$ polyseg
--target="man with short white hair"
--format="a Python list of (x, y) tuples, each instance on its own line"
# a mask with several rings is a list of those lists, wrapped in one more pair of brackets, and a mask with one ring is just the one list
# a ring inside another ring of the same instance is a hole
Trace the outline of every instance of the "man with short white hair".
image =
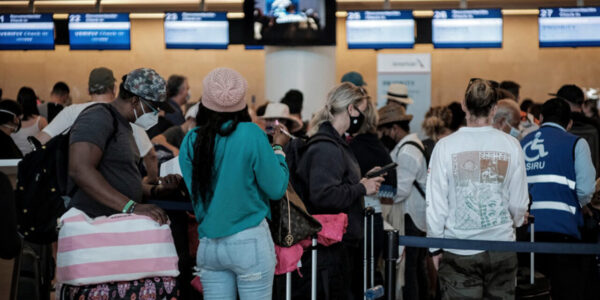
[(516, 102), (511, 100), (505, 99), (498, 101), (496, 108), (496, 112), (493, 118), (492, 125), (493, 127), (506, 133), (518, 139), (522, 139), (521, 132), (519, 129), (520, 119), (520, 109)]

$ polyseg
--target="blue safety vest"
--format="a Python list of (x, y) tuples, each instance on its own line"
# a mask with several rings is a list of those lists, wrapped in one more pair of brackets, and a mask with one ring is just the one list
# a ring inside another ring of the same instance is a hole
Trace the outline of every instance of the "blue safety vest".
[(578, 137), (554, 126), (546, 125), (525, 137), (521, 142), (524, 151), (526, 164), (528, 186), (532, 201), (530, 209), (531, 214), (535, 216), (536, 231), (545, 232), (561, 233), (580, 239), (579, 227), (583, 226), (583, 219), (576, 191), (576, 176), (574, 164), (574, 150)]

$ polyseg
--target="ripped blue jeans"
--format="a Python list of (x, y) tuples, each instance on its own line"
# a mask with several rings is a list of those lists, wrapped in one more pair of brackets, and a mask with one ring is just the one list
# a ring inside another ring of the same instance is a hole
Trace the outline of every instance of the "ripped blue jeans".
[(238, 291), (241, 300), (254, 300), (271, 299), (273, 282), (276, 260), (274, 246), (267, 222), (263, 220), (259, 225), (226, 237), (213, 239), (207, 238), (200, 239), (197, 255), (197, 265), (204, 292), (204, 299), (208, 300), (219, 299), (235, 300)]

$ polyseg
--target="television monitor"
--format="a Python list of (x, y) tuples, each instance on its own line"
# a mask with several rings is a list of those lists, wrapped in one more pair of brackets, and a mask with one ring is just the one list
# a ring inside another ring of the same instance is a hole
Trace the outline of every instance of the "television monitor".
[(130, 50), (130, 22), (128, 13), (86, 13), (84, 14), (69, 14), (69, 38), (71, 50)]
[(539, 14), (539, 47), (581, 47), (600, 46), (600, 7), (578, 7), (574, 8), (541, 8)]
[(54, 26), (52, 14), (0, 14), (0, 50), (51, 50), (55, 48), (54, 39)]
[(347, 44), (349, 49), (372, 49), (395, 48), (413, 48), (415, 41), (415, 22), (413, 18), (412, 10), (390, 10), (388, 11), (349, 11), (346, 20), (346, 36)]
[(226, 12), (169, 12), (165, 14), (164, 26), (166, 49), (227, 49), (229, 42), (229, 25)]
[(434, 14), (432, 22), (432, 41), (435, 48), (501, 48), (503, 40), (503, 24), (502, 13), (500, 9), (453, 9), (451, 10), (434, 10)]
[(244, 3), (246, 44), (253, 45), (288, 45), (292, 46), (313, 45), (335, 45), (335, 29), (336, 19), (335, 14), (336, 4), (335, 0), (245, 0)]

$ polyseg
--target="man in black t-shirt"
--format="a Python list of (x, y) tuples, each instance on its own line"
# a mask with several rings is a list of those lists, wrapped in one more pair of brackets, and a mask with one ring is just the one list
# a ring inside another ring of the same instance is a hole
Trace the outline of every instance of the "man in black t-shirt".
[(57, 82), (53, 87), (50, 96), (50, 100), (37, 106), (41, 116), (45, 117), (49, 123), (53, 120), (56, 115), (66, 106), (70, 105), (70, 90), (67, 84), (63, 82)]
[(198, 112), (199, 103), (197, 103), (189, 108), (185, 116), (186, 121), (182, 124), (173, 126), (168, 129), (164, 132), (152, 138), (152, 142), (155, 144), (159, 144), (165, 147), (171, 151), (174, 156), (178, 156), (180, 146), (184, 138), (188, 131), (196, 127), (196, 116)]

